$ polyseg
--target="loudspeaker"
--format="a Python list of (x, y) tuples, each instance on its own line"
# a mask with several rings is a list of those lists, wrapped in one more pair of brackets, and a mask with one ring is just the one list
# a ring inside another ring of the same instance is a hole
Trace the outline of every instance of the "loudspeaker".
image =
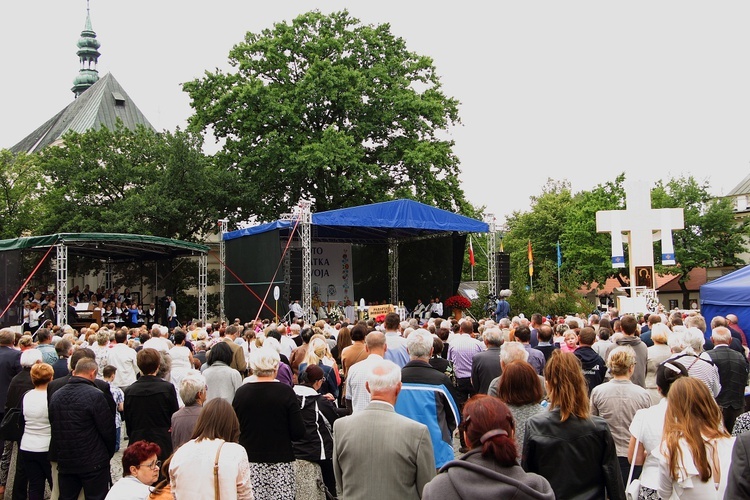
[(505, 252), (496, 252), (496, 289), (498, 293), (502, 290), (506, 289), (510, 289), (510, 254)]

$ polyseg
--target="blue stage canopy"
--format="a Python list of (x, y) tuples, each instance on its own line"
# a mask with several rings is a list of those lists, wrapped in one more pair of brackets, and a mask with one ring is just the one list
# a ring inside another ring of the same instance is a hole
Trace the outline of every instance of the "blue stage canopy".
[(713, 317), (731, 314), (737, 315), (740, 326), (746, 333), (750, 333), (750, 265), (702, 285), (700, 291), (701, 313), (706, 318), (707, 326), (706, 336), (710, 336), (710, 322)]
[[(334, 210), (312, 214), (313, 238), (319, 241), (323, 240), (348, 241), (375, 243), (386, 243), (389, 238), (408, 238), (450, 232), (465, 233), (485, 233), (490, 230), (487, 223), (411, 200), (402, 199), (386, 202)], [(288, 221), (277, 221), (230, 232), (224, 234), (225, 241), (275, 230), (288, 231), (293, 225)]]

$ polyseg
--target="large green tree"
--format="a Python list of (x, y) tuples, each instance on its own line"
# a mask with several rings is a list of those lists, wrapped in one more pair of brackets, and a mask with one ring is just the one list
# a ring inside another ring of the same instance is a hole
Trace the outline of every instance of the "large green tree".
[(183, 131), (158, 133), (142, 127), (130, 131), (120, 123), (114, 131), (104, 128), (80, 134), (70, 133), (65, 136), (63, 147), (48, 147), (39, 154), (39, 165), (48, 182), (41, 200), (44, 212), (40, 225), (40, 232), (117, 232), (152, 235), (185, 240), (202, 240), (207, 233), (215, 230), (217, 222), (227, 211), (226, 201), (219, 187), (230, 184), (228, 174), (214, 168), (211, 159), (202, 153), (202, 140), (199, 135)]
[(689, 309), (689, 291), (687, 287), (690, 273), (694, 268), (736, 266), (742, 264), (737, 257), (743, 250), (743, 236), (746, 232), (746, 225), (739, 225), (735, 220), (730, 199), (724, 198), (714, 198), (708, 193), (709, 185), (705, 182), (701, 183), (692, 177), (684, 177), (671, 178), (667, 183), (660, 181), (652, 192), (652, 205), (657, 208), (683, 208), (685, 228), (673, 232), (676, 266), (660, 266), (659, 252), (656, 259), (658, 272), (680, 276), (678, 281), (683, 295), (683, 308)]
[(43, 179), (34, 157), (22, 153), (15, 155), (6, 149), (2, 149), (0, 153), (0, 239), (7, 239), (16, 238), (24, 234), (33, 232), (38, 224), (41, 212), (39, 201)]
[(473, 213), (459, 185), (459, 161), (452, 151), (453, 142), (444, 138), (449, 127), (459, 122), (458, 101), (445, 95), (431, 58), (409, 51), (404, 40), (391, 34), (389, 25), (363, 25), (346, 11), (325, 15), (315, 10), (256, 34), (250, 32), (228, 55), (233, 72), (207, 72), (204, 77), (184, 84), (195, 112), (189, 123), (194, 131), (210, 130), (225, 145), (216, 156), (221, 168), (238, 174), (232, 192), (240, 218), (271, 220), (286, 212), (302, 197), (314, 201), (313, 210), (320, 211), (404, 197), (463, 213)]

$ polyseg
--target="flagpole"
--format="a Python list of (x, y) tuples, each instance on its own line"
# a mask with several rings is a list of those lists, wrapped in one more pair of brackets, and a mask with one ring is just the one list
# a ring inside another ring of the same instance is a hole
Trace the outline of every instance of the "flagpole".
[[(470, 263), (471, 273), (471, 280), (473, 283), (474, 279), (474, 267), (473, 263)], [(471, 255), (472, 261), (473, 259), (473, 251), (472, 238), (470, 233), (469, 235), (470, 243)]]
[(558, 295), (560, 292), (560, 278), (561, 258), (560, 243), (558, 239), (557, 246), (557, 268), (558, 288)]

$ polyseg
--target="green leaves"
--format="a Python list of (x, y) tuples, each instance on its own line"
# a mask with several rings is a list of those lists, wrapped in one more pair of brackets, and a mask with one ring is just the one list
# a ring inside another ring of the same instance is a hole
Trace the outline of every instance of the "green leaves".
[(404, 41), (391, 35), (389, 25), (365, 26), (345, 11), (326, 15), (316, 11), (300, 15), (289, 24), (279, 23), (257, 34), (250, 33), (230, 51), (229, 60), (236, 70), (232, 73), (209, 72), (202, 78), (184, 84), (196, 113), (190, 120), (191, 131), (212, 130), (226, 145), (217, 155), (217, 164), (227, 171), (238, 172), (241, 191), (253, 194), (235, 201), (242, 215), (272, 221), (303, 197), (314, 200), (314, 212), (406, 197), (465, 213), (471, 210), (458, 183), (459, 163), (452, 151), (453, 143), (436, 137), (458, 122), (458, 101), (443, 95), (431, 58), (409, 52)]

